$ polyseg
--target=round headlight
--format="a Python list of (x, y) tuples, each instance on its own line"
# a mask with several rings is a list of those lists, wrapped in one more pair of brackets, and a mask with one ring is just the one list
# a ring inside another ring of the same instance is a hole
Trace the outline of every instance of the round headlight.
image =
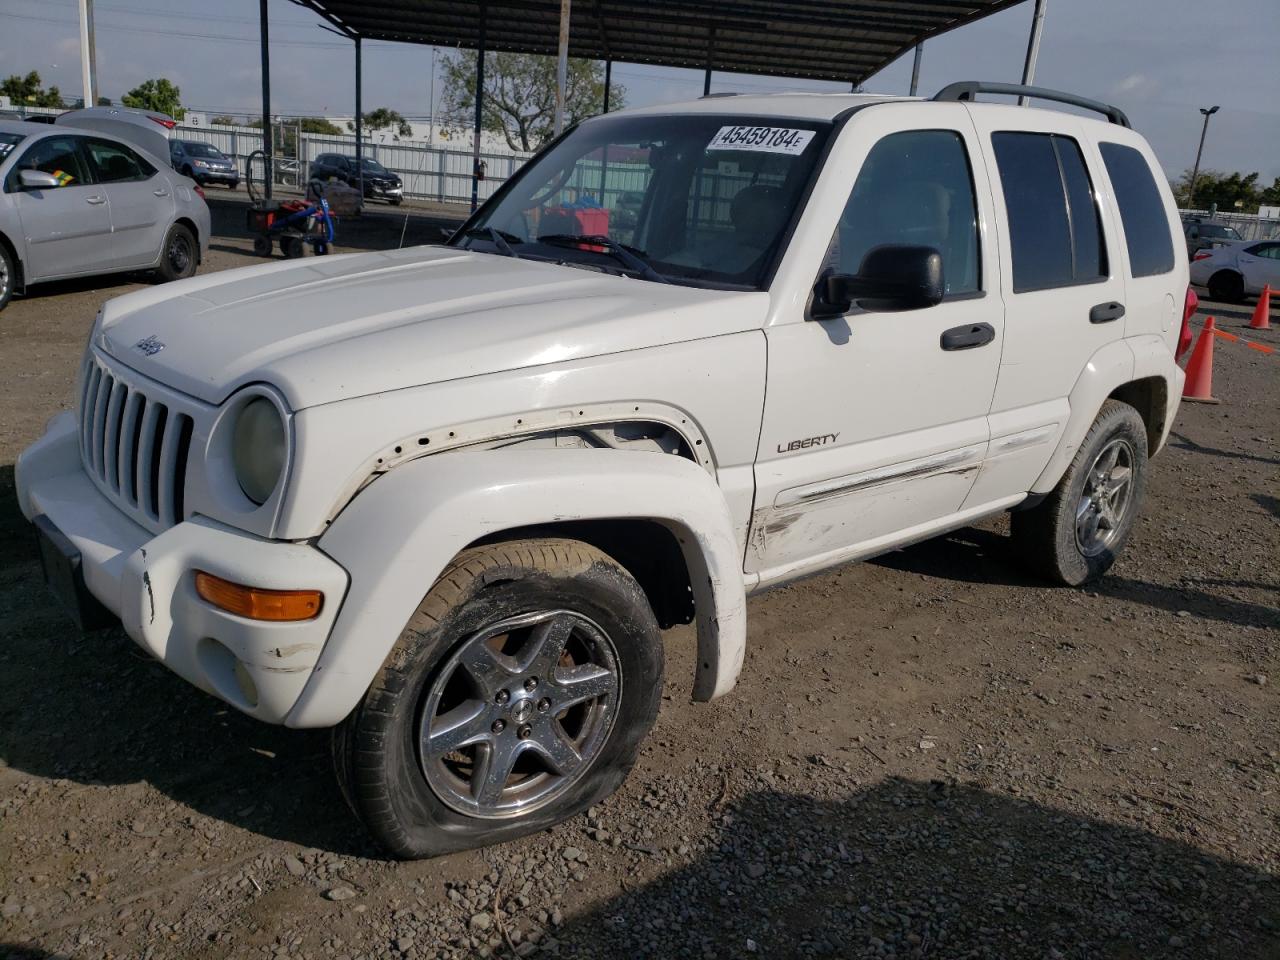
[(241, 410), (234, 426), (232, 456), (235, 473), (240, 486), (247, 497), (255, 503), (262, 504), (270, 497), (280, 479), (285, 464), (287, 445), (285, 426), (281, 416), (274, 404), (263, 396), (249, 401)]

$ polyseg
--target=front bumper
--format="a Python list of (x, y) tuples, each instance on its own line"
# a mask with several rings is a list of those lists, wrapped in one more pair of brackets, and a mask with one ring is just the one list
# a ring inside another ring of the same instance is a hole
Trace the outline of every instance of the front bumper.
[(239, 173), (235, 169), (223, 170), (194, 170), (193, 175), (198, 182), (205, 183), (218, 183), (238, 185), (240, 178)]
[[(155, 535), (134, 523), (105, 498), (80, 467), (78, 430), (72, 413), (63, 413), (51, 422), (45, 435), (20, 456), (15, 469), (19, 507), (29, 520), (44, 514), (80, 553), (85, 588), (122, 622), (124, 629), (142, 648), (197, 687), (266, 722), (282, 723), (312, 674), (347, 591), (349, 576), (341, 566), (312, 545), (263, 540), (198, 515)], [(268, 589), (322, 589), (325, 599), (321, 614), (309, 621), (277, 623), (246, 619), (212, 606), (196, 595), (194, 571), (202, 570), (231, 581)]]
[(366, 194), (372, 197), (377, 197), (391, 199), (403, 199), (403, 185), (390, 185), (370, 183), (366, 181)]

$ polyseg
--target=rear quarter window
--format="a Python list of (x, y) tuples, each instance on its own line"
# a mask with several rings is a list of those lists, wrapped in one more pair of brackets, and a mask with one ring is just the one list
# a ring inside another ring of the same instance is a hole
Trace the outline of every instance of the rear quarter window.
[(1135, 277), (1154, 276), (1170, 272), (1174, 267), (1174, 252), (1168, 219), (1163, 201), (1148, 162), (1138, 150), (1118, 143), (1100, 142), (1099, 146), (1122, 220), (1131, 273)]

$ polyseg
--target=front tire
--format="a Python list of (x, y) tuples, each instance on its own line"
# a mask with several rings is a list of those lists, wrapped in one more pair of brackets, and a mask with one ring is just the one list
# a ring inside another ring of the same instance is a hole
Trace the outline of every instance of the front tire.
[(156, 272), (162, 282), (168, 282), (193, 276), (196, 272), (198, 260), (198, 249), (195, 236), (189, 228), (182, 224), (175, 223), (170, 228), (165, 237), (160, 259)]
[(1026, 561), (1046, 579), (1069, 586), (1082, 586), (1101, 578), (1112, 565), (1129, 537), (1145, 491), (1148, 443), (1145, 424), (1133, 406), (1110, 399), (1103, 406), (1062, 479), (1045, 501), (1032, 509), (1012, 514), (1013, 542)]
[(657, 714), (662, 685), (663, 653), (657, 624), (642, 589), (623, 567), (598, 549), (574, 540), (540, 539), (482, 546), (462, 552), (445, 570), (419, 606), (360, 704), (333, 734), (335, 768), (346, 799), (377, 841), (398, 858), (424, 858), (501, 842), (550, 827), (610, 795), (624, 781)]
[(3, 310), (10, 300), (17, 282), (17, 274), (15, 261), (4, 244), (0, 243), (0, 310)]

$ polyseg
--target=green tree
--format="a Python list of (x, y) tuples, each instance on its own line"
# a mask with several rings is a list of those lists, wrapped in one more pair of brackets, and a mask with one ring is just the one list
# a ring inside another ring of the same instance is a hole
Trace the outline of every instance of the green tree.
[(1192, 171), (1187, 169), (1173, 185), (1174, 194), (1186, 204), (1198, 209), (1206, 209), (1215, 204), (1220, 211), (1255, 213), (1263, 193), (1258, 187), (1259, 172), (1245, 174), (1234, 172), (1229, 174), (1213, 169), (1201, 169), (1194, 186), (1194, 196), (1190, 180)]
[[(412, 135), (412, 125), (398, 112), (386, 107), (380, 107), (362, 114), (363, 126), (372, 131), (376, 131), (395, 127), (399, 137), (408, 137)], [(349, 130), (354, 130), (354, 122), (349, 121), (347, 125)]]
[(214, 117), (210, 121), (210, 125), (217, 125), (230, 126), (237, 125), (237, 121), (232, 117), (228, 115), (219, 115)]
[[(527, 151), (536, 150), (553, 135), (556, 95), (556, 59), (545, 56), (501, 52), (486, 54), (484, 102), (482, 129), (501, 134), (512, 149)], [(566, 126), (601, 112), (605, 85), (603, 66), (597, 61), (570, 58), (567, 71), (565, 107)], [(443, 57), (443, 103), (447, 114), (459, 125), (469, 124), (475, 105), (476, 54), (459, 50)], [(625, 88), (615, 83), (610, 92), (611, 108), (625, 105)]]
[(165, 77), (147, 80), (124, 95), (121, 99), (123, 106), (160, 112), (168, 115), (177, 120), (182, 120), (186, 112), (180, 102), (180, 89)]
[(59, 108), (64, 106), (62, 95), (56, 86), (51, 86), (46, 90), (42, 88), (39, 72), (32, 70), (25, 77), (17, 74), (11, 75), (0, 83), (0, 95), (8, 96), (14, 105)]
[(1271, 206), (1280, 206), (1280, 175), (1274, 179), (1272, 184), (1261, 192), (1259, 196), (1259, 203)]
[(296, 121), (301, 127), (302, 132), (307, 133), (335, 135), (341, 135), (341, 128), (327, 119), (320, 117), (302, 117)]

